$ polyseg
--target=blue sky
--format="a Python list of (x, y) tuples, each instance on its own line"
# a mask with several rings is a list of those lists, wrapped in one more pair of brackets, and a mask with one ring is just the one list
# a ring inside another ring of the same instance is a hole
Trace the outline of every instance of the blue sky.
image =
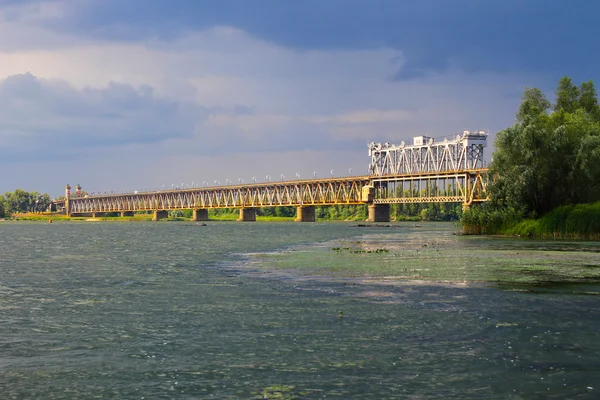
[(399, 142), (421, 134), (442, 137), (467, 129), (489, 130), (492, 142), (496, 132), (512, 124), (520, 94), (526, 86), (536, 86), (551, 95), (558, 78), (567, 75), (577, 81), (598, 79), (600, 56), (593, 43), (600, 34), (600, 3), (589, 1), (492, 1), (308, 0), (300, 1), (104, 0), (0, 1), (0, 167), (4, 172), (0, 192), (21, 188), (59, 194), (66, 183), (80, 183), (90, 191), (127, 190), (206, 182), (287, 176), (335, 175), (364, 174), (369, 162), (366, 145), (370, 141)]

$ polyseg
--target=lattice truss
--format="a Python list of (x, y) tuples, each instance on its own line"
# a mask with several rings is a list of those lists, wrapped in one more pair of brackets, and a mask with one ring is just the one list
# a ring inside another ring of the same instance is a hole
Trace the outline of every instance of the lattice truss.
[(371, 175), (378, 176), (404, 174), (411, 174), (423, 172), (436, 172), (470, 170), (484, 167), (483, 152), (487, 144), (487, 133), (480, 131), (464, 131), (462, 135), (458, 135), (454, 138), (436, 142), (434, 138), (423, 136), (415, 137), (412, 145), (407, 145), (403, 142), (399, 145), (375, 143), (369, 144), (369, 154), (371, 158), (369, 169)]
[(439, 203), (454, 202), (469, 205), (475, 202), (488, 201), (488, 174), (486, 168), (473, 172), (451, 173), (405, 176), (374, 179), (371, 183), (374, 187), (374, 204), (408, 203)]
[(369, 182), (369, 177), (358, 177), (323, 180), (319, 181), (313, 180), (247, 185), (215, 187), (169, 191), (149, 192), (134, 194), (123, 194), (69, 199), (69, 213), (79, 213), (189, 209), (228, 208), (317, 205), (354, 204), (363, 203), (363, 187), (368, 186)]

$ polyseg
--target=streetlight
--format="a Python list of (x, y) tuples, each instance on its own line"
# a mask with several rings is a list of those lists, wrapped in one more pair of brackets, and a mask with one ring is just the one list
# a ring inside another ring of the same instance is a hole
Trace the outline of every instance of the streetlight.
[(270, 182), (271, 177), (269, 176), (271, 175), (266, 175), (267, 182)]
[(352, 168), (349, 168), (349, 174), (351, 177), (352, 173)]
[(217, 185), (220, 185), (220, 181), (216, 180), (213, 182)]
[(243, 178), (240, 177), (238, 180), (239, 183), (242, 184), (243, 184)]
[(283, 174), (281, 174), (281, 180), (284, 181), (285, 177), (285, 175)]
[(300, 179), (300, 175), (297, 171), (296, 176), (298, 180)]
[(256, 177), (253, 176), (252, 179), (253, 179), (253, 183), (256, 184)]
[(316, 175), (317, 171), (313, 171), (313, 178), (316, 179)]
[(226, 178), (226, 182), (225, 180), (226, 184), (231, 184), (231, 180), (228, 178)]
[(208, 186), (208, 182), (207, 181), (203, 181), (203, 184), (206, 188)]
[(333, 168), (330, 172), (330, 173), (333, 178), (334, 173), (334, 169)]

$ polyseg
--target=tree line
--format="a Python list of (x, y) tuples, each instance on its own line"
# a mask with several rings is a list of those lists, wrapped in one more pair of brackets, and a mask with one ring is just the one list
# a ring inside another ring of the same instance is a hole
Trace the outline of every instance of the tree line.
[(4, 195), (0, 194), (0, 217), (9, 216), (14, 213), (43, 212), (47, 210), (52, 201), (51, 197), (46, 193), (42, 194), (36, 191), (32, 192), (28, 192), (21, 189), (17, 189), (13, 192), (6, 192)]

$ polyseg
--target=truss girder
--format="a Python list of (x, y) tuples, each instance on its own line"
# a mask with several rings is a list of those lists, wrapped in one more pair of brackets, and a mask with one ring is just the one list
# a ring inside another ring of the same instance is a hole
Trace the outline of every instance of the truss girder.
[[(131, 211), (233, 208), (282, 206), (292, 206), (362, 204), (367, 202), (364, 197), (363, 189), (373, 190), (373, 204), (447, 202), (460, 202), (467, 205), (488, 200), (487, 186), (488, 180), (487, 169), (478, 169), (453, 172), (432, 172), (383, 176), (379, 177), (370, 176), (257, 184), (136, 193), (132, 194), (118, 194), (73, 198), (69, 200), (69, 213), (74, 214)], [(64, 200), (55, 204), (64, 204)]]
[(204, 188), (139, 193), (133, 194), (119, 194), (69, 199), (70, 213), (138, 211), (192, 209), (260, 207), (277, 206), (325, 205), (346, 204), (362, 204), (362, 189), (369, 184), (369, 177), (351, 177), (321, 180), (293, 181), (289, 182)]
[(469, 205), (475, 202), (487, 201), (489, 197), (487, 190), (488, 178), (487, 169), (479, 169), (481, 170), (462, 171), (454, 173), (437, 173), (390, 176), (372, 179), (372, 184), (374, 188), (373, 204), (443, 203), (454, 202)]
[(459, 135), (453, 139), (436, 142), (432, 138), (423, 137), (419, 144), (407, 145), (403, 142), (399, 145), (375, 143), (369, 144), (369, 153), (371, 157), (370, 171), (371, 175), (378, 176), (422, 173), (423, 172), (439, 172), (472, 170), (484, 167), (483, 152), (486, 145), (487, 134), (480, 132), (473, 132), (465, 131), (463, 135)]

